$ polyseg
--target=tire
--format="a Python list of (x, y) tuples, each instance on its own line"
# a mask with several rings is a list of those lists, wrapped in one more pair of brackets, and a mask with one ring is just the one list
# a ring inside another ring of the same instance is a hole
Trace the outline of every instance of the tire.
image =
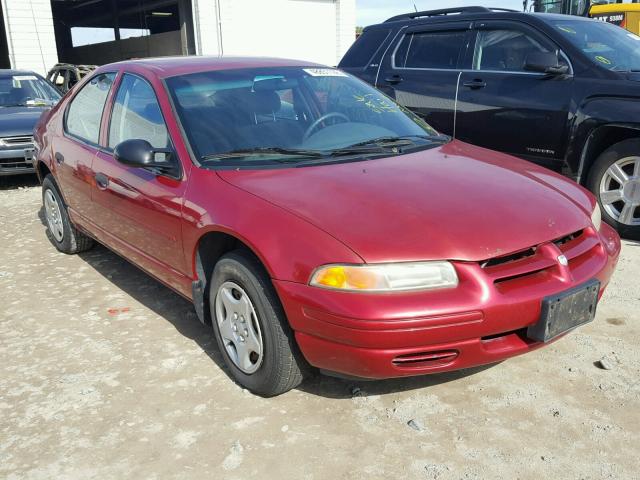
[(629, 239), (640, 240), (640, 139), (633, 138), (618, 142), (602, 152), (591, 167), (587, 181), (587, 187), (596, 196), (602, 212), (602, 219), (616, 229), (621, 236)]
[(210, 283), (209, 300), (214, 333), (220, 350), (233, 379), (242, 386), (254, 393), (266, 397), (275, 396), (291, 390), (303, 381), (306, 364), (300, 353), (278, 297), (268, 275), (259, 261), (246, 250), (237, 250), (222, 256), (215, 266)]
[(66, 204), (64, 202), (52, 175), (48, 174), (44, 179), (42, 183), (43, 206), (47, 231), (47, 236), (54, 246), (61, 252), (68, 254), (73, 254), (88, 250), (94, 245), (94, 240), (80, 232), (71, 222), (68, 213)]

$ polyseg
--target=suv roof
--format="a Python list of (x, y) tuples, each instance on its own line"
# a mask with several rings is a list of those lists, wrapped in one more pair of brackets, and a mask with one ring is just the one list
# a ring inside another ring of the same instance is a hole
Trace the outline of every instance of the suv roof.
[[(379, 24), (369, 26), (382, 26), (397, 22), (410, 23), (422, 21), (427, 21), (431, 19), (444, 20), (451, 20), (472, 18), (498, 15), (514, 18), (520, 17), (535, 18), (540, 20), (563, 19), (567, 19), (567, 15), (549, 13), (527, 12), (504, 8), (489, 8), (481, 6), (470, 6), (466, 7), (461, 7), (433, 10), (414, 12), (410, 12), (394, 16)], [(570, 16), (571, 20), (584, 21), (589, 21), (589, 18), (577, 16)]]
[(384, 23), (403, 20), (412, 20), (417, 18), (450, 15), (458, 15), (468, 13), (508, 12), (518, 12), (517, 10), (502, 8), (490, 8), (479, 6), (471, 6), (467, 7), (462, 7), (414, 12), (398, 15), (387, 19)]

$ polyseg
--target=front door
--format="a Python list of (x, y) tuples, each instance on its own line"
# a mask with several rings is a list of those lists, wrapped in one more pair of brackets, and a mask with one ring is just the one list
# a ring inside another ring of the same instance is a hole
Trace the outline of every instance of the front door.
[(99, 147), (101, 122), (105, 104), (117, 73), (105, 73), (96, 76), (83, 86), (71, 101), (65, 113), (64, 130), (64, 135), (58, 138), (52, 145), (54, 156), (55, 168), (60, 179), (59, 185), (72, 218), (79, 223), (84, 223), (93, 216), (91, 209), (91, 190), (93, 182), (92, 162)]
[(571, 73), (564, 75), (554, 75), (525, 71), (524, 66), (527, 55), (534, 52), (559, 52), (560, 62), (568, 63), (565, 57), (552, 42), (533, 29), (515, 22), (486, 21), (477, 25), (475, 46), (467, 55), (468, 68), (463, 71), (460, 81), (456, 117), (456, 138), (467, 142), (527, 158), (556, 169), (560, 167), (566, 150), (565, 140), (568, 127), (573, 78)]
[(391, 47), (385, 56), (378, 77), (376, 87), (424, 119), (437, 130), (448, 135), (453, 135), (456, 88), (459, 75), (461, 62), (465, 54), (470, 34), (470, 22), (451, 22), (435, 25), (412, 27), (405, 31), (396, 45)]
[[(131, 139), (144, 139), (157, 148), (171, 148), (172, 144), (154, 89), (146, 80), (140, 76), (124, 73), (113, 102), (108, 130), (105, 138), (107, 147), (98, 152), (93, 165), (96, 187), (93, 192), (93, 201), (102, 213), (95, 217), (105, 242), (121, 252), (155, 276), (178, 289), (183, 287), (176, 278), (187, 271), (182, 249), (181, 226), (182, 199), (186, 183), (181, 176), (176, 178), (149, 169), (130, 167), (118, 162), (113, 155), (113, 150), (120, 142)], [(166, 161), (180, 163), (176, 155), (167, 155)]]

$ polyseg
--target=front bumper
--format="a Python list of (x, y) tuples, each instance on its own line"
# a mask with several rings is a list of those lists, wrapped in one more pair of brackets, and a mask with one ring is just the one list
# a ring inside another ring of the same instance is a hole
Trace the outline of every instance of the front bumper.
[[(461, 369), (496, 362), (537, 349), (546, 344), (526, 338), (526, 329), (540, 319), (542, 299), (596, 278), (601, 282), (601, 296), (619, 259), (620, 241), (616, 232), (603, 222), (600, 233), (590, 228), (584, 230), (580, 237), (555, 246), (551, 243), (542, 245), (531, 256), (501, 265), (486, 268), (475, 262), (454, 262), (459, 278), (458, 288), (422, 292), (377, 294), (350, 293), (322, 289), (292, 282), (274, 281), (301, 351), (310, 364), (321, 369), (345, 375), (366, 378), (385, 378), (416, 375)], [(562, 253), (569, 259), (568, 266), (559, 265), (556, 253)]]
[(15, 175), (35, 172), (34, 161), (33, 146), (29, 146), (25, 147), (9, 149), (0, 149), (0, 176)]

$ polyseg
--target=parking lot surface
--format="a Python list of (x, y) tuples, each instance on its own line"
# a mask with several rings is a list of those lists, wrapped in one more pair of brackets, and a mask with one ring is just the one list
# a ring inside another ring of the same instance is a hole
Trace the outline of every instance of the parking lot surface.
[(279, 398), (261, 399), (241, 389), (228, 378), (211, 332), (197, 321), (192, 305), (102, 246), (74, 257), (58, 253), (45, 237), (39, 188), (29, 176), (2, 180), (0, 200), (0, 478), (7, 479), (273, 479), (517, 479), (639, 479), (640, 430), (640, 243), (625, 241), (618, 269), (599, 307), (595, 321), (542, 350), (489, 367), (447, 374), (377, 382), (356, 382), (318, 376)]

